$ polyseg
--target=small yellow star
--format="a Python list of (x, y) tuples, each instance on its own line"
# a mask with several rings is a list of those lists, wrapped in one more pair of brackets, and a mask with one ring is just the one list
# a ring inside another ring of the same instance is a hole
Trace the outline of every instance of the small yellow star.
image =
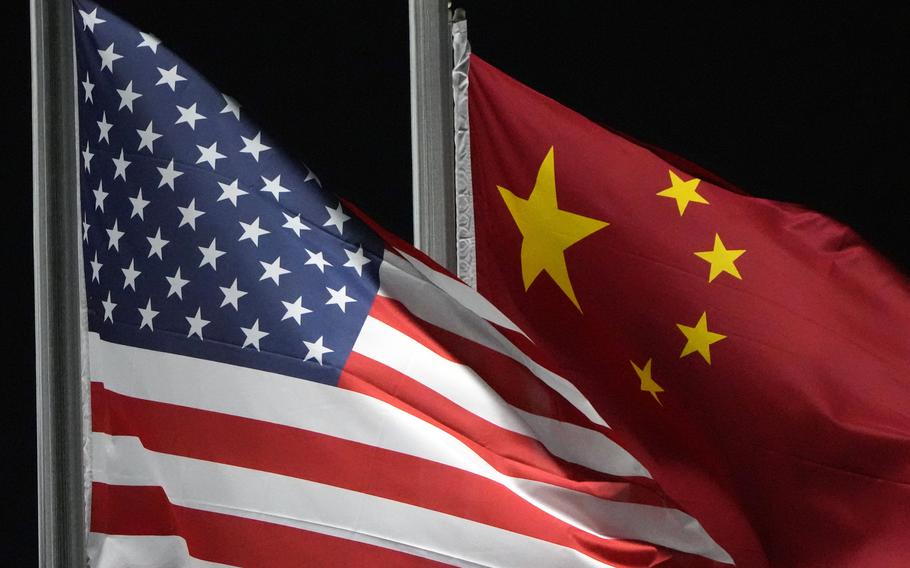
[(656, 195), (671, 198), (676, 200), (680, 216), (682, 216), (688, 204), (692, 202), (703, 204), (708, 204), (707, 200), (697, 193), (697, 187), (701, 180), (697, 178), (693, 178), (687, 181), (684, 181), (670, 169), (669, 174), (672, 186), (659, 192)]
[(699, 320), (694, 327), (677, 324), (677, 326), (680, 330), (687, 338), (687, 342), (682, 351), (680, 358), (684, 357), (696, 351), (702, 356), (709, 365), (711, 364), (710, 345), (726, 338), (727, 336), (712, 332), (707, 329), (707, 325), (706, 312), (703, 312)]
[(630, 361), (641, 383), (640, 390), (645, 392), (649, 392), (658, 403), (662, 406), (657, 393), (665, 391), (662, 387), (661, 387), (652, 379), (651, 372), (652, 359), (649, 358), (643, 368), (639, 368), (633, 361)]
[(553, 147), (551, 147), (540, 165), (534, 187), (527, 199), (520, 198), (504, 187), (497, 187), (522, 236), (521, 255), (522, 275), (526, 292), (542, 271), (547, 273), (577, 308), (582, 311), (572, 286), (564, 254), (565, 250), (579, 241), (608, 225), (609, 223), (559, 209), (557, 203)]
[(719, 235), (715, 233), (714, 247), (712, 251), (696, 252), (695, 255), (704, 260), (710, 263), (710, 271), (708, 279), (709, 283), (722, 273), (725, 272), (740, 280), (743, 279), (734, 263), (746, 250), (742, 249), (733, 250), (731, 249), (726, 249)]

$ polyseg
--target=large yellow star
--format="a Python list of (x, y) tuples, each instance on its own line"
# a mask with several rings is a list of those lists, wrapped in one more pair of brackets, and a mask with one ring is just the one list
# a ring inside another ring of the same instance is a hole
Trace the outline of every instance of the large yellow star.
[(687, 342), (681, 353), (680, 358), (684, 357), (694, 352), (698, 352), (710, 366), (711, 362), (710, 345), (726, 338), (727, 336), (712, 332), (707, 329), (707, 325), (706, 312), (703, 312), (699, 320), (694, 327), (677, 324), (677, 326), (686, 337)]
[(719, 235), (715, 234), (714, 248), (710, 251), (699, 252), (693, 253), (698, 257), (710, 263), (710, 271), (708, 279), (709, 283), (722, 273), (725, 272), (736, 278), (741, 280), (742, 278), (734, 262), (747, 250), (741, 249), (734, 250), (730, 249), (726, 249)]
[(637, 375), (640, 380), (640, 391), (649, 392), (658, 403), (662, 406), (657, 393), (665, 391), (664, 389), (653, 380), (651, 374), (651, 369), (652, 359), (649, 358), (643, 368), (639, 368), (632, 360), (630, 362)]
[(684, 181), (670, 169), (669, 174), (672, 186), (659, 192), (656, 195), (671, 198), (676, 200), (680, 216), (682, 216), (688, 204), (692, 202), (703, 204), (708, 204), (708, 201), (697, 192), (697, 187), (700, 182), (699, 178), (693, 178), (687, 181)]
[(581, 309), (570, 280), (564, 254), (566, 249), (582, 239), (608, 225), (608, 223), (558, 209), (555, 184), (554, 151), (552, 146), (540, 165), (535, 185), (527, 200), (516, 196), (508, 189), (496, 186), (522, 235), (521, 258), (523, 280), (526, 291), (542, 271), (546, 272), (579, 310)]

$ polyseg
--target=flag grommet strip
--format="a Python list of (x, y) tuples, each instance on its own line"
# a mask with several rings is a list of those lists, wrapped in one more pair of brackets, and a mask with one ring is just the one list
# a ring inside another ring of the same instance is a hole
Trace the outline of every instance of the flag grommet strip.
[(455, 108), (455, 234), (457, 275), (467, 284), (476, 288), (476, 271), (473, 190), (471, 172), (471, 158), (468, 95), (468, 75), (471, 50), (467, 34), (467, 22), (462, 13), (457, 12), (452, 27), (452, 34), (454, 53), (454, 64), (452, 76)]

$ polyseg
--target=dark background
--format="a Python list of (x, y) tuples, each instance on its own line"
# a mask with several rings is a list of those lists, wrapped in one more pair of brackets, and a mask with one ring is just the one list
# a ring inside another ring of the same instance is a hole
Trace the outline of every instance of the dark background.
[[(910, 124), (908, 7), (890, 3), (818, 7), (715, 5), (681, 6), (639, 2), (499, 2), (463, 0), (474, 51), (512, 76), (601, 123), (692, 160), (755, 195), (799, 203), (830, 214), (854, 228), (907, 273), (910, 269), (910, 154), (907, 140)], [(158, 0), (110, 2), (122, 17), (159, 38), (225, 92), (231, 93), (275, 140), (315, 170), (326, 187), (360, 204), (376, 220), (408, 239), (411, 235), (407, 2), (289, 2), (261, 0), (234, 7), (226, 3)], [(3, 134), (4, 205), (12, 220), (1, 223), (6, 272), (3, 297), (4, 353), (11, 365), (3, 384), (4, 481), (7, 497), (5, 565), (30, 566), (36, 562), (33, 305), (32, 294), (28, 17), (22, 1), (3, 33), (6, 103)]]

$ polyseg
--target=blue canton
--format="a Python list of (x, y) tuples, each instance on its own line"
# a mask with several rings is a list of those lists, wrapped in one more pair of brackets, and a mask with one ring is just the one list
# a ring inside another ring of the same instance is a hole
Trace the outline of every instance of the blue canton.
[(327, 192), (312, 172), (290, 161), (251, 120), (235, 100), (217, 90), (153, 36), (138, 31), (94, 3), (79, 0), (75, 12), (84, 265), (89, 329), (106, 341), (220, 361), (335, 384), (377, 292), (382, 241)]

